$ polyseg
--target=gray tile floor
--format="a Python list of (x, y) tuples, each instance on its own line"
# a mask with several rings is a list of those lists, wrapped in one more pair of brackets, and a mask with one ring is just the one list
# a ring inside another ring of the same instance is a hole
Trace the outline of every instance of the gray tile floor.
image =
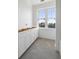
[(55, 41), (47, 39), (37, 39), (35, 43), (31, 46), (27, 52), (25, 52), (25, 54), (19, 59), (61, 59), (59, 54), (56, 52), (55, 47)]

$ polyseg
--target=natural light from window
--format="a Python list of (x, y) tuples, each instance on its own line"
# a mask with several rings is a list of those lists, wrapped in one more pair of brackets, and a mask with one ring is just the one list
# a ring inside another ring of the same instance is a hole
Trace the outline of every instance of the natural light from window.
[[(38, 15), (37, 14), (38, 23), (39, 27), (46, 27), (51, 28), (55, 28), (56, 20), (56, 8), (50, 7), (52, 8), (42, 8), (38, 9), (37, 13)], [(47, 14), (47, 15), (46, 16), (46, 14)]]

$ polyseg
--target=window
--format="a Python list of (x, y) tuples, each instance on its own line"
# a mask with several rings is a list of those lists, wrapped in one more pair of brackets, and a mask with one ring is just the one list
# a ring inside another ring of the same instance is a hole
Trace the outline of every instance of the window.
[(55, 8), (48, 8), (48, 18), (47, 22), (48, 28), (55, 28), (56, 20), (56, 12)]
[(45, 27), (45, 10), (43, 9), (39, 9), (38, 12), (38, 21), (39, 27)]
[(38, 21), (38, 26), (40, 27), (44, 27), (42, 28), (46, 27), (51, 28), (55, 28), (56, 20), (56, 8), (49, 7), (51, 8), (42, 8), (38, 9), (37, 13), (38, 13), (37, 17)]

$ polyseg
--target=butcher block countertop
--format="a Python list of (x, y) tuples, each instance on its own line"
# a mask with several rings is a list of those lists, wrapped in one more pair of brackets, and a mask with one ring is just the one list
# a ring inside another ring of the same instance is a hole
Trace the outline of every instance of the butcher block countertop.
[(30, 28), (23, 28), (18, 30), (18, 32), (22, 32), (32, 29), (33, 29), (37, 27), (34, 27)]

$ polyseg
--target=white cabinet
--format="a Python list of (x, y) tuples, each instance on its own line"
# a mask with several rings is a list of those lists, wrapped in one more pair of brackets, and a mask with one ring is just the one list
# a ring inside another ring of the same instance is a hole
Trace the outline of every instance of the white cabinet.
[(24, 33), (22, 32), (17, 35), (19, 35), (18, 46), (18, 52), (20, 56), (24, 50), (24, 38), (23, 37)]
[(38, 29), (36, 28), (34, 29), (30, 29), (26, 31), (22, 32), (21, 31), (18, 35), (19, 40), (18, 38), (18, 57), (20, 57), (28, 48), (36, 39), (38, 36)]
[(40, 38), (44, 38), (54, 40), (56, 40), (56, 28), (40, 28), (38, 34), (38, 35)]

